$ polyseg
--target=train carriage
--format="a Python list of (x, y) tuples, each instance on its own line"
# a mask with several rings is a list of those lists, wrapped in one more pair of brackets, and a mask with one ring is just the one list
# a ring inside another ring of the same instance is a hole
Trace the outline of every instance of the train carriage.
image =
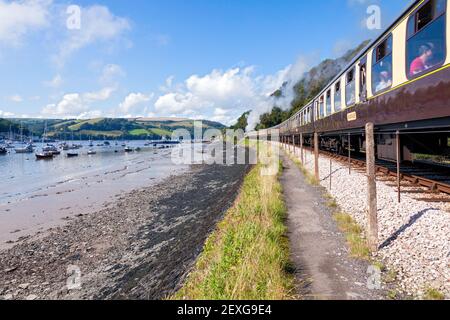
[(402, 160), (412, 160), (412, 153), (449, 154), (450, 106), (450, 56), (447, 49), (450, 33), (450, 23), (449, 18), (450, 0), (421, 0), (415, 2), (378, 38), (369, 45), (334, 79), (324, 88), (316, 98), (305, 106), (294, 116), (279, 126), (282, 138), (292, 141), (293, 137), (304, 137), (306, 145), (315, 131), (321, 135), (321, 146), (341, 152), (350, 146), (359, 150), (364, 150), (364, 139), (362, 130), (367, 122), (375, 123), (377, 134), (377, 150), (379, 158), (392, 159), (396, 156), (392, 140), (396, 131), (407, 132), (402, 139)]

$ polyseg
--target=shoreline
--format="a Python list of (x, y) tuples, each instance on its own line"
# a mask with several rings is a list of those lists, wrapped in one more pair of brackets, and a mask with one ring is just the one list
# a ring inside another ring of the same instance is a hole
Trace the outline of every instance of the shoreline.
[(0, 250), (10, 248), (22, 240), (27, 239), (37, 234), (41, 234), (52, 228), (60, 227), (80, 215), (87, 214), (107, 208), (123, 194), (154, 185), (174, 173), (182, 173), (189, 170), (189, 166), (176, 166), (170, 162), (170, 153), (143, 152), (123, 159), (123, 163), (117, 162), (106, 165), (99, 163), (98, 168), (94, 168), (94, 164), (89, 164), (88, 168), (78, 173), (73, 172), (69, 175), (62, 176), (59, 180), (43, 182), (35, 191), (11, 195), (15, 199), (5, 199), (0, 204)]
[[(0, 250), (0, 298), (9, 299), (161, 299), (173, 293), (183, 281), (195, 262), (202, 249), (204, 242), (228, 208), (232, 205), (245, 175), (251, 166), (193, 165), (188, 172), (169, 177), (152, 186), (136, 190), (119, 197), (115, 202), (104, 208), (88, 215), (81, 215), (65, 224), (49, 230), (46, 234), (37, 235), (25, 240), (9, 249)], [(81, 288), (71, 289), (71, 283), (81, 283)]]

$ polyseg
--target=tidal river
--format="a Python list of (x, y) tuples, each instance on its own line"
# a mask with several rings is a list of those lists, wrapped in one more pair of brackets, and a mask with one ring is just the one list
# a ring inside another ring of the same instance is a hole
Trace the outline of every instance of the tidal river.
[(50, 161), (36, 161), (34, 154), (15, 154), (12, 149), (9, 155), (0, 156), (0, 172), (2, 177), (0, 187), (0, 249), (8, 247), (16, 240), (55, 227), (76, 216), (91, 213), (112, 203), (121, 195), (143, 187), (149, 186), (171, 175), (187, 171), (189, 166), (174, 165), (171, 160), (171, 149), (162, 149), (150, 147), (144, 147), (144, 142), (133, 142), (129, 146), (143, 148), (140, 152), (125, 153), (123, 147), (112, 145), (108, 147), (93, 147), (98, 154), (92, 155), (86, 155), (89, 149), (87, 145), (77, 151), (80, 156), (69, 159), (64, 152)]

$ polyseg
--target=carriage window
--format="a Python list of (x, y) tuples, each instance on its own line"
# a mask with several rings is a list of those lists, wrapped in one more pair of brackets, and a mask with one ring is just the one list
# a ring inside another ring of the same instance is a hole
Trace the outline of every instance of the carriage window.
[(324, 96), (322, 96), (321, 98), (320, 96), (319, 109), (319, 117), (322, 118), (323, 118), (325, 114), (324, 111), (325, 113), (324, 106)]
[(416, 12), (418, 13), (411, 16), (408, 25), (407, 56), (408, 75), (411, 77), (422, 74), (430, 70), (443, 64), (446, 55), (445, 38), (445, 12), (446, 0), (430, 0)]
[(336, 83), (335, 87), (334, 104), (334, 108), (335, 112), (337, 112), (341, 110), (341, 85), (339, 81), (338, 83)]
[(372, 86), (374, 93), (378, 93), (391, 87), (392, 85), (392, 36), (390, 36), (384, 41), (374, 50), (373, 55), (372, 78)]
[(317, 120), (319, 119), (319, 112), (318, 101), (315, 101), (314, 110), (314, 119)]
[(355, 85), (354, 68), (347, 73), (346, 80), (346, 105), (349, 106), (355, 104)]
[(328, 90), (326, 94), (326, 115), (328, 116), (332, 114), (332, 110), (331, 95), (331, 90)]

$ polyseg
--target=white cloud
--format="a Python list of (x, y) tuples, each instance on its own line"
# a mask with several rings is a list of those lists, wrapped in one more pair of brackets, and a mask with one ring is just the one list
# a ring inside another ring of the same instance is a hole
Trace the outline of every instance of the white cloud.
[(21, 41), (24, 35), (31, 31), (34, 31), (42, 28), (48, 25), (48, 13), (49, 7), (52, 1), (50, 0), (35, 0), (13, 1), (6, 2), (2, 0), (0, 0), (0, 43), (14, 46), (20, 44)]
[(63, 80), (60, 74), (57, 74), (53, 79), (44, 82), (44, 85), (51, 88), (58, 88), (62, 85), (63, 81)]
[(232, 68), (224, 71), (216, 69), (203, 76), (195, 75), (190, 76), (184, 83), (174, 86), (172, 84), (172, 78), (166, 79), (166, 85), (162, 87), (164, 94), (157, 99), (154, 105), (156, 112), (163, 115), (178, 116), (187, 116), (191, 118), (206, 117), (211, 120), (221, 122), (228, 125), (233, 123), (244, 111), (253, 110), (250, 120), (253, 127), (259, 119), (259, 115), (270, 110), (273, 106), (273, 101), (270, 95), (285, 83), (295, 83), (305, 72), (310, 65), (307, 60), (302, 58), (296, 63), (285, 68), (272, 75), (255, 75), (255, 67)]
[(10, 96), (9, 99), (12, 102), (19, 103), (23, 102), (23, 98), (19, 95), (12, 95), (14, 96)]
[(116, 89), (111, 87), (108, 87), (96, 92), (90, 92), (81, 94), (79, 93), (75, 93), (65, 94), (59, 102), (50, 104), (44, 107), (41, 111), (41, 115), (46, 117), (69, 118), (85, 118), (100, 117), (101, 111), (97, 110), (91, 110), (91, 103), (97, 101), (104, 101), (108, 100)]
[(4, 111), (0, 110), (0, 117), (13, 117), (14, 115), (15, 114), (7, 111)]
[(149, 101), (153, 98), (153, 94), (148, 95), (141, 93), (130, 93), (119, 106), (119, 112), (123, 113), (124, 114), (129, 114), (134, 111), (136, 111), (136, 108), (142, 106), (142, 104)]
[(116, 84), (118, 78), (123, 77), (124, 77), (126, 73), (125, 72), (119, 65), (115, 64), (108, 64), (103, 67), (101, 76), (100, 77), (100, 83), (106, 85)]
[(76, 118), (80, 114), (88, 111), (88, 106), (84, 103), (82, 98), (79, 93), (68, 94), (64, 95), (62, 99), (59, 103), (55, 104), (50, 104), (45, 107), (44, 108), (41, 113), (45, 116), (55, 117), (70, 118)]
[(82, 8), (81, 9), (81, 28), (78, 30), (68, 30), (67, 34), (68, 36), (61, 46), (60, 51), (56, 59), (59, 64), (63, 64), (66, 58), (76, 51), (80, 50), (82, 48), (98, 41), (113, 41), (122, 36), (126, 31), (130, 29), (130, 24), (128, 20), (124, 18), (116, 16), (110, 12), (107, 7), (98, 5)]
[(83, 94), (83, 99), (90, 102), (91, 101), (103, 101), (108, 100), (115, 91), (117, 89), (114, 87), (106, 87), (96, 92), (91, 92)]

